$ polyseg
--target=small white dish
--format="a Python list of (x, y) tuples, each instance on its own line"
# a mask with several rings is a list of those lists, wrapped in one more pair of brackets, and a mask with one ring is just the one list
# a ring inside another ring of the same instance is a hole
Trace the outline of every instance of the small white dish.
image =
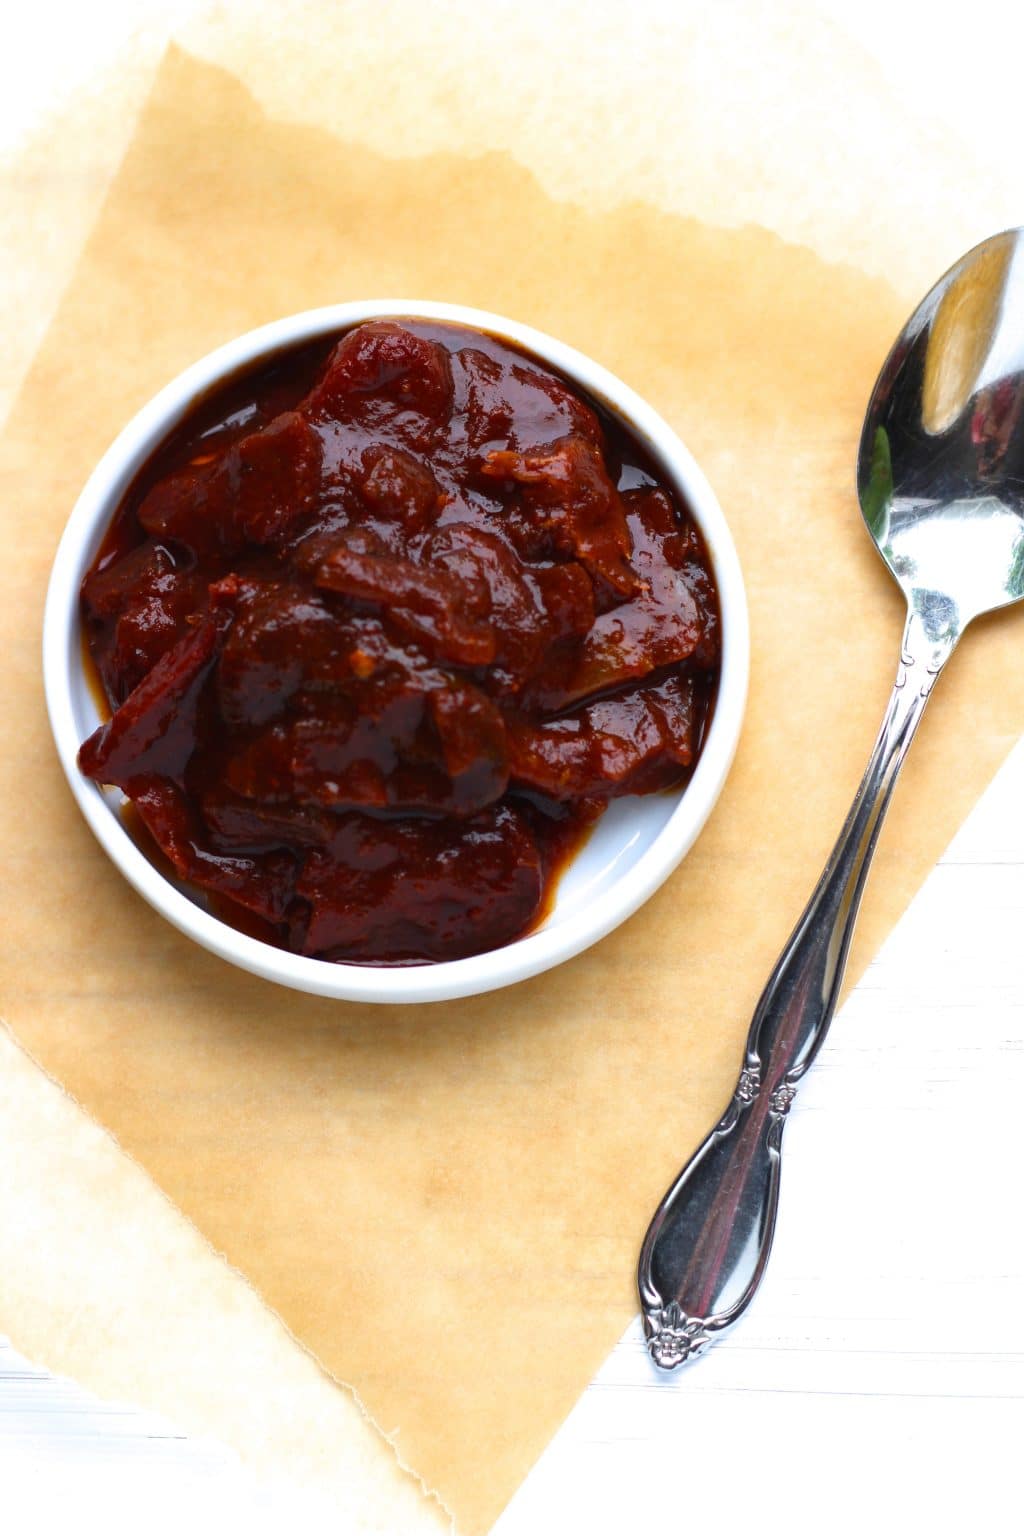
[[(515, 321), (464, 306), (387, 298), (336, 305), (306, 312), (260, 327), (217, 349), (167, 384), (127, 425), (92, 472), (73, 510), (57, 551), (48, 591), (43, 633), (43, 667), (48, 710), (60, 760), (79, 806), (103, 848), (139, 893), (178, 929), (220, 957), (262, 977), (310, 993), (362, 1002), (405, 1003), (445, 1000), (485, 992), (531, 977), (581, 952), (624, 921), (662, 884), (696, 840), (724, 784), (738, 740), (747, 691), (749, 638), (746, 598), (735, 546), (715, 494), (691, 455), (665, 421), (632, 390), (605, 369), (565, 344)], [(132, 839), (119, 814), (121, 792), (102, 789), (79, 773), (77, 749), (102, 719), (85, 674), (78, 599), (81, 585), (115, 510), (134, 475), (200, 396), (245, 365), (286, 346), (382, 317), (417, 317), (470, 326), (505, 337), (548, 363), (626, 421), (697, 520), (712, 563), (721, 607), (722, 657), (718, 696), (699, 761), (688, 785), (678, 793), (626, 798), (612, 804), (560, 879), (552, 909), (537, 930), (500, 949), (465, 959), (411, 968), (332, 963), (292, 954), (247, 936), (218, 919), (157, 870)]]

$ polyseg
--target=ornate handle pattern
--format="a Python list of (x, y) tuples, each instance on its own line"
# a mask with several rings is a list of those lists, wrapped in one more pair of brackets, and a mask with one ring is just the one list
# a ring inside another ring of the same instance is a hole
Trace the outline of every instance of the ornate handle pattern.
[(834, 1011), (869, 865), (898, 774), (935, 681), (957, 641), (955, 632), (937, 638), (913, 610), (907, 620), (895, 685), (868, 767), (828, 863), (758, 1002), (748, 1037), (742, 1071), (727, 1111), (673, 1184), (655, 1213), (640, 1253), (638, 1281), (645, 1333), (652, 1358), (661, 1367), (674, 1368), (700, 1353), (739, 1318), (755, 1294), (764, 1271), (773, 1238), (778, 1198), (782, 1136), (786, 1114), (823, 1041)]

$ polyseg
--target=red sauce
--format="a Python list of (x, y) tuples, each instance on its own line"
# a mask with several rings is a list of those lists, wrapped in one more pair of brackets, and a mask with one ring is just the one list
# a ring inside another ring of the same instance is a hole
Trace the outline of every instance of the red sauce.
[(112, 715), (79, 750), (82, 773), (123, 790), (152, 841), (178, 878), (203, 891), (230, 922), (297, 952), (330, 960), (371, 963), (435, 962), (490, 950), (521, 936), (542, 917), (559, 870), (611, 797), (678, 786), (693, 768), (712, 701), (718, 669), (718, 603), (705, 552), (693, 523), (629, 429), (542, 364), (493, 335), (412, 320), (364, 324), (337, 338), (291, 348), (239, 375), (201, 400), (133, 481), (81, 590), (86, 640)]

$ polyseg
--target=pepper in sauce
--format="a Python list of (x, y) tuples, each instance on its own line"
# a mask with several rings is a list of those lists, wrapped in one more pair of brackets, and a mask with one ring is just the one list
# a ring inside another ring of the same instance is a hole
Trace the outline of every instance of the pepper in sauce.
[(297, 952), (339, 962), (398, 963), (446, 960), (490, 950), (525, 934), (543, 913), (559, 869), (611, 798), (679, 785), (692, 770), (713, 698), (719, 655), (717, 595), (697, 529), (624, 424), (578, 394), (550, 369), (496, 337), (465, 328), (409, 320), (368, 322), (331, 341), (294, 347), (219, 388), (199, 404), (135, 479), (81, 588), (86, 641), (113, 714), (80, 748), (82, 773), (121, 788), (178, 878), (208, 894), (223, 917)]

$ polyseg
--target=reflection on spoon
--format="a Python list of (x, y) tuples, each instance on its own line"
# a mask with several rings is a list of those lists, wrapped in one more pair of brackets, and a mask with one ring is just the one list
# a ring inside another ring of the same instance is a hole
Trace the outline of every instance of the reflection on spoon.
[(1012, 252), (1010, 245), (991, 243), (977, 261), (969, 264), (941, 295), (931, 329), (931, 341), (925, 358), (921, 412), (922, 425), (931, 436), (943, 433), (956, 423), (974, 394), (997, 328)]

